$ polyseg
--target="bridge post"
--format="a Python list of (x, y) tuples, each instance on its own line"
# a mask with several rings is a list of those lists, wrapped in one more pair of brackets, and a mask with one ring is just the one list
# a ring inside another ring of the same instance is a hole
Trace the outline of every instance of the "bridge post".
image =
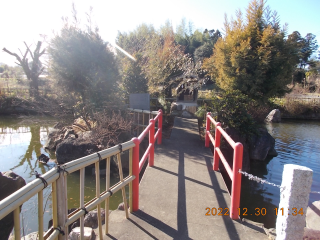
[(68, 229), (66, 225), (65, 227), (65, 224), (67, 220), (67, 182), (66, 177), (63, 172), (62, 172), (56, 182), (57, 192), (57, 207), (58, 227), (61, 227), (61, 230), (64, 231), (65, 235), (59, 234), (58, 239), (61, 240), (66, 240), (68, 236)]
[(151, 143), (151, 146), (149, 154), (149, 165), (150, 167), (154, 166), (154, 150), (155, 142), (154, 138), (155, 128), (155, 121), (156, 120), (152, 119), (149, 121), (152, 126), (150, 127), (149, 134), (149, 146)]
[(231, 199), (231, 206), (230, 215), (232, 219), (239, 219), (238, 209), (240, 206), (241, 185), (241, 180), (242, 176), (240, 172), (238, 171), (242, 169), (243, 150), (243, 146), (240, 142), (236, 143), (234, 148), (233, 165), (233, 173)]
[(133, 147), (132, 166), (132, 173), (135, 177), (135, 178), (132, 182), (132, 210), (133, 212), (138, 210), (139, 208), (139, 163), (140, 159), (139, 154), (139, 146), (140, 142), (138, 138), (132, 138), (133, 143), (134, 141), (135, 147)]
[(285, 164), (283, 171), (280, 198), (279, 208), (275, 209), (277, 214), (276, 227), (277, 240), (299, 240), (303, 238), (304, 232), (306, 213), (308, 205), (310, 190), (311, 192), (312, 178), (313, 173), (312, 169), (302, 166), (291, 164)]
[(210, 121), (208, 117), (208, 116), (212, 115), (211, 114), (209, 111), (206, 116), (206, 124), (205, 139), (205, 147), (209, 147), (209, 138), (208, 131), (210, 131), (210, 124), (211, 126)]

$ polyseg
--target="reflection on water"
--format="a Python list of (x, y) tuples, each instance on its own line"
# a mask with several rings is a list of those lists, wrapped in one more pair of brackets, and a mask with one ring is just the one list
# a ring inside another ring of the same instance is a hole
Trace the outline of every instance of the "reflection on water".
[[(281, 123), (266, 124), (268, 131), (276, 140), (276, 149), (279, 155), (265, 162), (253, 162), (251, 165), (251, 173), (268, 181), (281, 186), (282, 179), (282, 175), (284, 164), (295, 164), (308, 167), (313, 170), (313, 181), (311, 191), (320, 191), (320, 122), (316, 121), (300, 121), (286, 120)], [(275, 227), (276, 215), (274, 208), (278, 207), (280, 199), (280, 189), (270, 185), (263, 185), (243, 177), (242, 180), (241, 203), (241, 209), (248, 208), (248, 215), (243, 217), (254, 220), (258, 222), (264, 223), (267, 228)], [(320, 200), (320, 194), (310, 194), (309, 203)], [(266, 208), (266, 214), (263, 216), (256, 211)]]
[(43, 124), (33, 123), (30, 121), (16, 119), (4, 118), (2, 117), (0, 121), (0, 172), (11, 170), (24, 178), (28, 183), (34, 179), (34, 171), (37, 171), (42, 174), (46, 172), (49, 168), (49, 166), (38, 163), (36, 160), (41, 153), (45, 153), (42, 147), (46, 140), (50, 127), (53, 123), (51, 118), (51, 123)]
[[(0, 172), (11, 170), (25, 179), (26, 182), (28, 183), (35, 179), (34, 171), (42, 174), (54, 167), (36, 161), (38, 156), (43, 153), (47, 154), (42, 147), (45, 143), (49, 132), (52, 127), (57, 121), (51, 118), (32, 118), (16, 119), (5, 117), (1, 117), (0, 122)], [(22, 235), (37, 231), (38, 227), (37, 222), (38, 215), (37, 196), (36, 195), (23, 204), (21, 213), (22, 225)], [(69, 174), (67, 179), (68, 185), (68, 208), (75, 208), (79, 207), (80, 183), (79, 172)], [(92, 173), (91, 169), (86, 168), (85, 184), (85, 203), (95, 197), (95, 177)], [(51, 186), (44, 189), (44, 225), (45, 231), (51, 216), (52, 207), (51, 192)], [(116, 209), (119, 203), (122, 202), (121, 191), (112, 195), (110, 202), (110, 209)], [(105, 176), (100, 176), (101, 186), (101, 191), (105, 190), (106, 183)], [(111, 175), (111, 186), (120, 180), (116, 177)], [(50, 153), (50, 158), (55, 159), (54, 153)]]

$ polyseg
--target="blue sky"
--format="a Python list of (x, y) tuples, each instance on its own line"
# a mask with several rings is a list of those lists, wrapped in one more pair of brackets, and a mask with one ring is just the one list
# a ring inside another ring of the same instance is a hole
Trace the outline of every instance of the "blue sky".
[[(235, 15), (235, 11), (240, 9), (244, 12), (250, 0), (163, 0), (159, 1), (145, 0), (121, 1), (99, 0), (83, 1), (61, 0), (50, 1), (46, 0), (12, 0), (1, 3), (1, 9), (0, 20), (1, 24), (0, 49), (4, 47), (13, 52), (18, 52), (18, 48), (24, 51), (24, 47), (23, 40), (34, 46), (37, 41), (42, 39), (41, 34), (48, 35), (47, 39), (53, 36), (53, 31), (58, 32), (62, 25), (61, 17), (64, 16), (71, 18), (71, 6), (73, 1), (76, 5), (78, 16), (82, 19), (82, 23), (86, 23), (86, 18), (85, 13), (89, 11), (91, 5), (93, 8), (93, 23), (97, 24), (104, 40), (109, 41), (114, 41), (118, 31), (124, 32), (132, 30), (142, 23), (152, 24), (157, 28), (165, 23), (166, 20), (170, 20), (174, 27), (181, 22), (182, 17), (192, 22), (195, 29), (217, 29), (221, 30), (223, 27), (225, 13), (230, 17)], [(288, 33), (295, 31), (299, 31), (303, 37), (309, 32), (317, 35), (318, 45), (320, 45), (320, 0), (268, 0), (267, 3), (272, 10), (276, 10), (280, 16), (281, 26), (288, 22)], [(0, 63), (5, 63), (10, 65), (14, 65), (14, 57), (10, 56), (2, 51), (0, 51)]]

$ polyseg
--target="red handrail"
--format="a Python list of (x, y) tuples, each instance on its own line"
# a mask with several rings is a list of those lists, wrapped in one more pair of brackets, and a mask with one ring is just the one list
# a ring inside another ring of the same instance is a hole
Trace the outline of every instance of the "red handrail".
[[(209, 140), (211, 141), (214, 147), (213, 168), (214, 171), (218, 171), (220, 158), (232, 182), (231, 198), (230, 215), (231, 219), (239, 219), (238, 209), (240, 205), (241, 183), (241, 173), (238, 171), (242, 169), (243, 151), (243, 145), (239, 142), (235, 143), (232, 139), (222, 128), (220, 123), (215, 121), (212, 117), (211, 113), (207, 113), (206, 122), (205, 147), (209, 147)], [(230, 167), (222, 153), (220, 148), (221, 138), (221, 134), (224, 137), (234, 150), (233, 159), (233, 168)], [(212, 122), (215, 127), (215, 137), (214, 139), (210, 132), (210, 126)]]
[[(154, 164), (154, 149), (155, 141), (158, 140), (158, 144), (161, 144), (162, 140), (162, 119), (163, 115), (162, 110), (159, 110), (155, 118), (150, 120), (148, 125), (140, 135), (136, 138), (132, 139), (135, 144), (135, 147), (133, 147), (132, 166), (132, 175), (137, 176), (132, 182), (132, 211), (137, 211), (139, 208), (139, 174), (147, 158), (149, 157), (149, 165), (151, 168)], [(140, 161), (139, 150), (139, 146), (142, 141), (149, 131), (149, 145)], [(155, 124), (158, 120), (158, 129), (155, 135)]]

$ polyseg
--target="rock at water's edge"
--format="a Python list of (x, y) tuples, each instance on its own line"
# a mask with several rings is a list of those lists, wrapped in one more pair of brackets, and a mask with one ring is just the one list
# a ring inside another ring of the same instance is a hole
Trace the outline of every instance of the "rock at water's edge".
[[(92, 210), (85, 215), (84, 220), (84, 226), (87, 227), (92, 228), (94, 229), (98, 227), (98, 211), (96, 210)], [(78, 219), (70, 225), (69, 226), (69, 232), (73, 229), (80, 226), (80, 219)], [(101, 216), (102, 224), (106, 223), (105, 222), (105, 209), (102, 209), (101, 207)], [(49, 222), (48, 227), (49, 229), (52, 225), (52, 218)], [(77, 209), (71, 209), (67, 212), (70, 213)], [(110, 213), (112, 211), (109, 211), (109, 215)]]
[[(236, 142), (241, 142), (243, 146), (243, 157), (242, 170), (246, 172), (250, 170), (250, 159), (255, 160), (262, 161), (266, 160), (267, 156), (275, 157), (277, 154), (276, 150), (274, 149), (275, 145), (275, 139), (270, 135), (266, 129), (260, 128), (259, 130), (259, 134), (252, 136), (249, 141), (243, 136), (234, 128), (226, 128), (225, 130), (228, 135)], [(233, 149), (228, 143), (221, 145), (221, 150), (226, 158), (229, 162), (230, 166), (232, 166), (233, 153)]]
[(273, 156), (271, 157), (277, 156), (277, 153), (275, 149), (274, 150), (275, 144), (275, 139), (270, 135), (266, 129), (260, 128), (259, 131), (259, 135), (255, 135), (250, 139), (249, 144), (249, 155), (250, 159), (261, 161), (265, 160), (267, 156)]
[[(88, 227), (84, 227), (84, 232), (83, 239), (86, 240), (92, 240), (96, 239), (96, 236), (92, 228)], [(72, 240), (76, 240), (80, 239), (80, 227), (77, 227), (73, 229), (72, 230), (69, 235), (69, 237), (68, 239)]]
[(268, 115), (265, 119), (266, 122), (272, 122), (277, 123), (281, 122), (281, 114), (279, 109), (273, 109)]
[[(26, 185), (26, 183), (24, 179), (20, 176), (11, 171), (8, 171), (0, 173), (0, 200), (2, 200), (13, 193), (21, 188)], [(8, 239), (13, 228), (14, 223), (13, 220), (13, 212), (12, 212), (7, 215), (7, 216), (0, 220), (0, 239)]]
[(48, 135), (48, 139), (44, 145), (44, 149), (54, 150), (56, 148), (57, 142), (56, 135), (58, 135), (59, 131), (60, 130), (54, 129), (50, 131)]
[[(84, 226), (92, 228), (97, 228), (98, 226), (98, 211), (96, 210), (92, 210), (85, 216), (84, 221)], [(105, 210), (103, 209), (101, 209), (101, 216), (102, 224), (104, 224), (105, 220)]]
[(57, 145), (56, 151), (56, 155), (57, 161), (59, 164), (63, 164), (71, 161), (91, 154), (99, 151), (98, 147), (94, 144), (88, 141), (81, 139), (77, 139), (69, 138), (62, 141), (62, 142)]
[[(124, 211), (125, 209), (125, 207), (124, 202), (120, 203), (118, 206), (118, 210)], [(129, 204), (127, 204), (127, 208), (129, 209)]]
[(46, 163), (51, 159), (49, 157), (44, 154), (40, 154), (42, 155), (38, 156), (37, 161), (38, 161), (42, 163)]

